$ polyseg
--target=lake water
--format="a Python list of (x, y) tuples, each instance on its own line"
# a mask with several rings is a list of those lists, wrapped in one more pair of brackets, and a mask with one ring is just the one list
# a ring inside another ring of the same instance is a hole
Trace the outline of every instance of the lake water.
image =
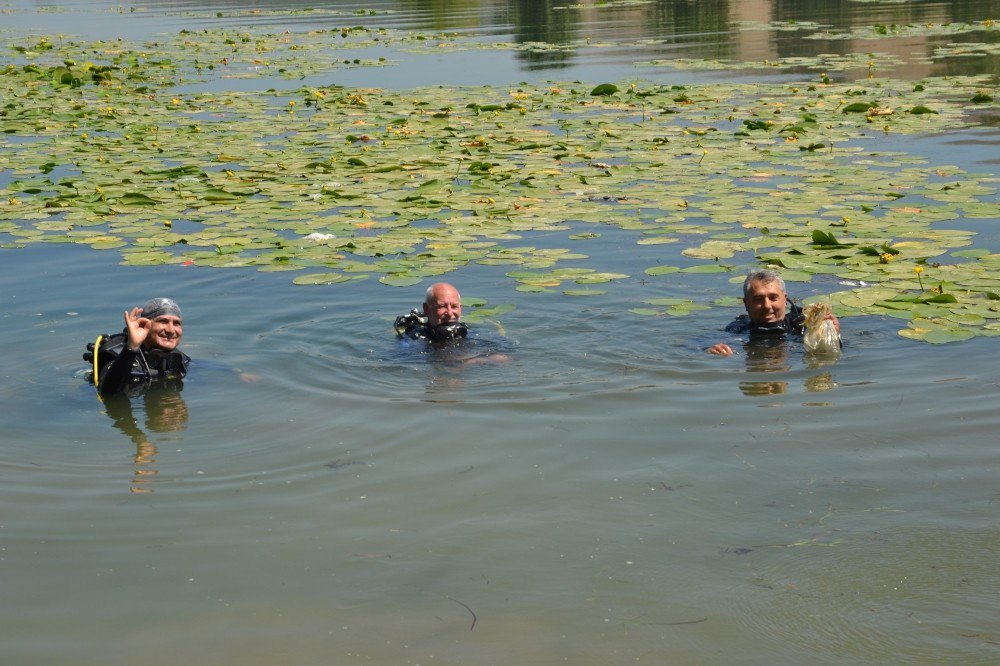
[[(643, 281), (633, 237), (607, 230), (599, 246), (607, 267), (636, 275), (595, 297), (517, 293), (505, 267), (471, 264), (446, 276), (466, 296), (517, 307), (475, 327), (510, 357), (506, 363), (465, 364), (401, 349), (391, 319), (418, 305), (427, 284), (395, 289), (372, 280), (322, 287), (294, 286), (286, 274), (192, 266), (122, 267), (118, 252), (46, 243), (0, 250), (0, 403), (4, 419), (0, 455), (0, 660), (5, 664), (584, 664), (782, 664), (827, 663), (997, 664), (1000, 660), (1000, 488), (997, 447), (1000, 370), (995, 337), (935, 346), (899, 337), (900, 321), (867, 316), (843, 318), (844, 354), (835, 364), (810, 362), (796, 344), (715, 359), (700, 351), (736, 313), (716, 308), (696, 317), (637, 317), (627, 310), (643, 299), (678, 295), (708, 302), (739, 289), (719, 273)], [(369, 8), (384, 12), (350, 22), (422, 30), (463, 31), (485, 40), (635, 39), (635, 46), (546, 61), (505, 51), (410, 57), (398, 66), (353, 73), (368, 86), (493, 83), (552, 79), (593, 81), (676, 75), (630, 63), (665, 56), (640, 40), (667, 36), (684, 57), (765, 58), (770, 50), (801, 54), (814, 46), (791, 36), (739, 43), (725, 28), (735, 20), (811, 20), (838, 26), (1000, 18), (998, 2), (910, 3), (659, 2), (571, 14), (551, 3), (464, 2), (260, 3), (260, 8)], [(184, 348), (195, 360), (183, 391), (101, 402), (83, 378), (83, 346), (98, 334), (119, 331), (122, 311), (154, 295), (171, 295), (184, 310)], [(231, 16), (243, 2), (166, 2), (119, 13), (117, 3), (0, 3), (5, 31), (143, 36), (188, 27), (257, 23), (294, 30), (304, 28), (295, 16)], [(988, 126), (907, 140), (906, 151), (996, 176), (998, 134)], [(994, 220), (957, 220), (947, 226), (978, 231), (976, 246), (999, 251)], [(789, 285), (799, 297), (841, 289), (834, 279)], [(759, 72), (685, 73), (680, 79), (753, 79)], [(929, 65), (915, 63), (901, 76), (930, 76)], [(927, 45), (909, 41), (892, 47), (910, 53)]]

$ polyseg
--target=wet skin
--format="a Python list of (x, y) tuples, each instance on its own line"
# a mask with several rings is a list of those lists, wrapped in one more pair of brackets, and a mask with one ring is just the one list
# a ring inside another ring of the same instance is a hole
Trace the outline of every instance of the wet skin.
[(453, 324), (460, 320), (462, 308), (459, 292), (453, 286), (442, 283), (434, 286), (431, 296), (423, 305), (423, 310), (429, 326), (437, 326)]

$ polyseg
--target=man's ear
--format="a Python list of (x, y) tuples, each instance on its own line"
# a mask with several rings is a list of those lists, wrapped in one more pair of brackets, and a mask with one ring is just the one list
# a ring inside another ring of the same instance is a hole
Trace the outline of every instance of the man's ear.
[(423, 312), (425, 316), (428, 316), (429, 314), (430, 307), (428, 303), (424, 302), (422, 306)]

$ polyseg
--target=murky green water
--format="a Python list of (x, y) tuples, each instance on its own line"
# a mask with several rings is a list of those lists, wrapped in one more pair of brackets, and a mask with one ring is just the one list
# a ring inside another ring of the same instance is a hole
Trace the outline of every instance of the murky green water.
[[(0, 251), (0, 404), (4, 413), (0, 466), (0, 574), (6, 602), (0, 615), (0, 658), (9, 664), (275, 664), (942, 663), (987, 664), (1000, 660), (996, 431), (1000, 369), (992, 336), (936, 346), (901, 338), (893, 318), (844, 318), (845, 355), (832, 365), (810, 364), (796, 346), (719, 360), (700, 351), (735, 314), (721, 307), (689, 317), (639, 317), (627, 311), (645, 299), (682, 296), (708, 302), (736, 291), (727, 274), (643, 276), (648, 261), (625, 230), (602, 229), (599, 245), (586, 248), (607, 268), (632, 275), (589, 298), (517, 292), (507, 266), (470, 264), (446, 276), (467, 296), (517, 307), (476, 328), (510, 352), (505, 364), (460, 365), (402, 350), (390, 331), (392, 318), (418, 304), (425, 284), (395, 289), (372, 280), (328, 286), (295, 286), (287, 274), (189, 266), (121, 267), (119, 253), (81, 246), (35, 244)], [(839, 27), (998, 19), (998, 3), (653, 3), (571, 12), (552, 3), (330, 3), (328, 9), (392, 11), (349, 22), (453, 32), (512, 41), (617, 40), (614, 47), (541, 55), (506, 50), (404, 55), (397, 66), (347, 71), (341, 85), (397, 86), (579, 79), (593, 84), (637, 76), (675, 82), (797, 76), (742, 70), (696, 71), (632, 66), (634, 61), (680, 56), (743, 61), (859, 48), (771, 32), (751, 36), (729, 32), (732, 21), (810, 20)], [(84, 342), (118, 329), (122, 309), (159, 293), (176, 297), (185, 311), (185, 349), (196, 361), (182, 392), (101, 403), (82, 378)], [(0, 4), (4, 29), (106, 36), (255, 23), (279, 29), (345, 25), (343, 16), (236, 14), (243, 4), (197, 2), (128, 9), (102, 3)], [(996, 134), (988, 114), (982, 127), (906, 140), (905, 151), (996, 177)], [(915, 38), (877, 45), (901, 56), (900, 77), (995, 71), (995, 61), (914, 65), (908, 55), (928, 46)], [(943, 226), (977, 231), (975, 246), (997, 251), (996, 219), (952, 220)], [(789, 285), (800, 298), (843, 288), (831, 277)], [(504, 243), (546, 246), (543, 233)], [(268, 3), (265, 8), (302, 9), (315, 3)]]

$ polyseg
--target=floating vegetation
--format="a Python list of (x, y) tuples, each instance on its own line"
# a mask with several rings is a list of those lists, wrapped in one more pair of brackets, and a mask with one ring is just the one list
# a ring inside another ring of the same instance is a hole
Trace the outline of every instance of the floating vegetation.
[[(5, 106), (0, 111), (0, 244), (75, 243), (117, 252), (128, 266), (172, 265), (290, 271), (295, 285), (338, 285), (373, 278), (388, 286), (410, 286), (468, 265), (501, 266), (517, 291), (595, 297), (632, 276), (602, 269), (601, 260), (559, 245), (590, 248), (586, 240), (614, 234), (649, 258), (641, 280), (678, 273), (737, 274), (758, 261), (779, 267), (788, 281), (811, 281), (815, 275), (871, 285), (832, 295), (839, 314), (878, 314), (901, 318), (902, 335), (937, 343), (999, 332), (997, 256), (972, 245), (972, 232), (936, 229), (935, 222), (997, 217), (996, 180), (885, 148), (902, 145), (902, 137), (966, 126), (970, 110), (995, 106), (988, 77), (938, 77), (916, 82), (873, 78), (854, 84), (833, 83), (825, 72), (797, 83), (670, 85), (642, 81), (525, 83), (509, 88), (439, 86), (399, 91), (296, 83), (292, 88), (257, 91), (203, 90), (202, 82), (258, 77), (296, 81), (337, 68), (391, 66), (389, 58), (337, 58), (340, 48), (468, 44), (451, 35), (415, 35), (356, 27), (276, 35), (243, 30), (185, 31), (153, 43), (131, 44), (123, 40), (84, 42), (40, 36), (10, 40), (9, 61), (0, 64)], [(874, 67), (892, 64), (890, 56), (856, 54), (748, 65), (756, 67)], [(705, 307), (683, 299), (655, 299), (631, 310), (643, 316), (680, 316)]]
[(811, 21), (797, 21), (793, 20), (785, 21), (772, 21), (766, 22), (747, 20), (745, 21), (739, 21), (735, 24), (741, 32), (775, 31), (786, 32), (814, 31), (829, 27), (823, 24)]
[(791, 56), (782, 58), (759, 61), (750, 61), (738, 62), (723, 60), (704, 60), (683, 58), (650, 60), (636, 62), (635, 66), (650, 67), (670, 67), (676, 69), (712, 70), (717, 71), (758, 69), (843, 71), (857, 69), (865, 69), (882, 71), (904, 64), (903, 60), (894, 55), (886, 53), (871, 53), (859, 54), (824, 54), (808, 57)]
[(972, 43), (950, 44), (940, 47), (935, 48), (931, 58), (934, 60), (940, 60), (948, 58), (975, 57), (994, 56), (1000, 54), (1000, 42), (994, 43)]
[(655, 306), (651, 308), (644, 307), (640, 308), (635, 308), (630, 311), (636, 314), (650, 316), (660, 316), (667, 315), (681, 317), (697, 311), (709, 310), (710, 307), (694, 301), (690, 299), (676, 298), (660, 298), (645, 300), (644, 304)]
[(995, 32), (1000, 31), (1000, 23), (993, 20), (985, 20), (969, 23), (965, 22), (943, 23), (897, 24), (877, 24), (865, 26), (854, 26), (850, 31), (821, 31), (805, 36), (805, 39), (826, 40), (863, 40), (908, 37), (925, 37), (950, 36), (980, 32)]

